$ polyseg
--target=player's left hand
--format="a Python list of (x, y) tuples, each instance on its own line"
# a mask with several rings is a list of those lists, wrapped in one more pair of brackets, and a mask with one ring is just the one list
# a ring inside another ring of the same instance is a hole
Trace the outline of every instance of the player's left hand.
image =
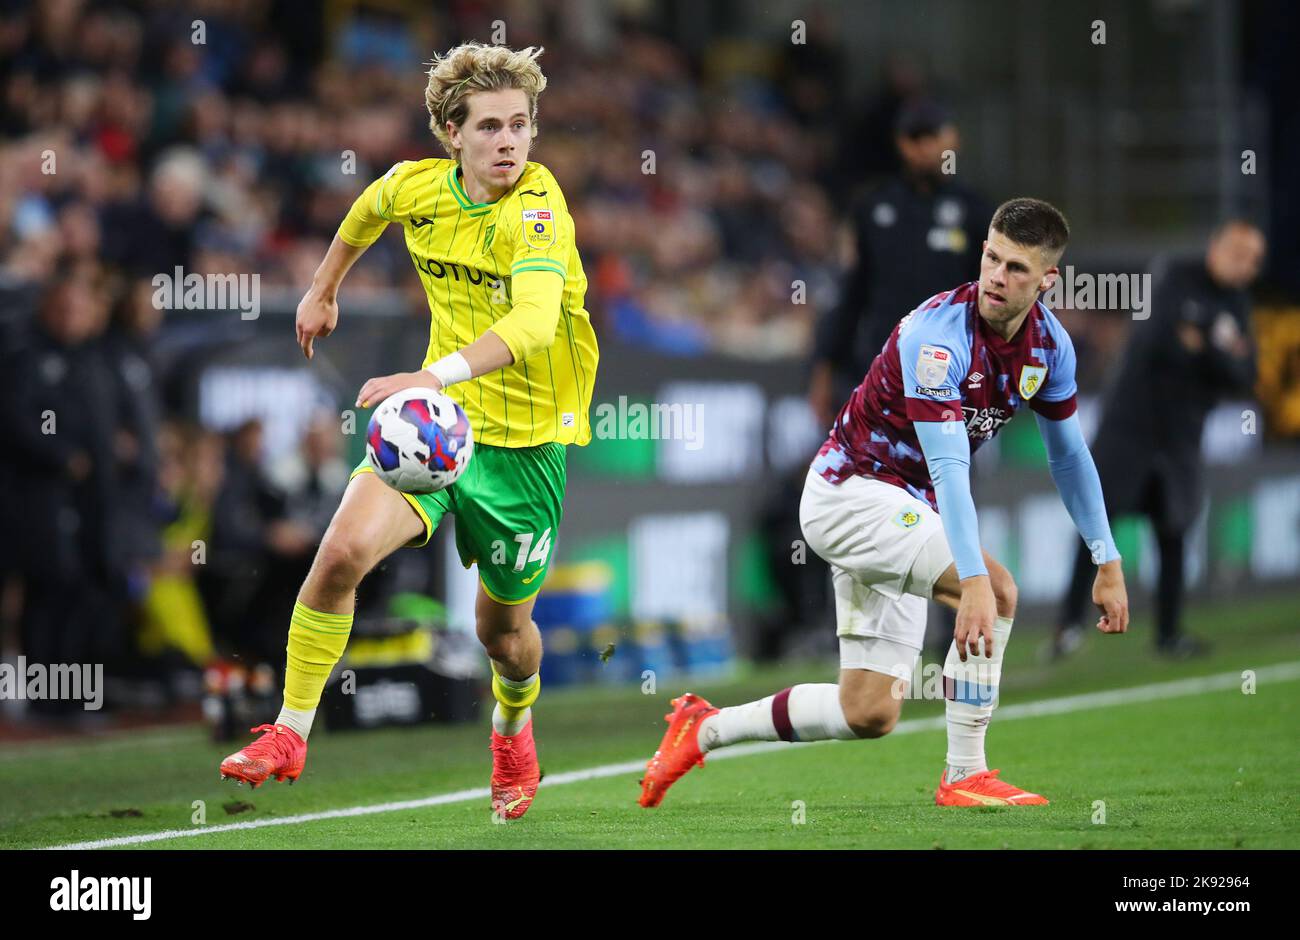
[(404, 389), (414, 387), (428, 387), (439, 391), (442, 386), (438, 378), (428, 371), (421, 370), (414, 372), (406, 372), (372, 378), (366, 381), (361, 388), (356, 399), (356, 407), (367, 408), (377, 404), (393, 394)]
[(1099, 566), (1093, 589), (1093, 601), (1102, 613), (1096, 628), (1103, 633), (1125, 633), (1128, 627), (1129, 615), (1128, 599), (1120, 561), (1116, 559)]

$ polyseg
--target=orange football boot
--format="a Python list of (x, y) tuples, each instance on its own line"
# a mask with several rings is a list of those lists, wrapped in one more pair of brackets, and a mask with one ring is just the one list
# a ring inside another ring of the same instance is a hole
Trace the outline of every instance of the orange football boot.
[(1040, 795), (1026, 791), (997, 779), (1000, 770), (988, 770), (970, 775), (952, 784), (946, 783), (946, 768), (935, 796), (936, 804), (942, 806), (1048, 805), (1049, 801)]
[(659, 748), (646, 766), (646, 773), (641, 781), (642, 791), (638, 804), (648, 808), (658, 806), (662, 801), (669, 787), (693, 767), (704, 763), (704, 755), (699, 746), (698, 737), (700, 726), (705, 718), (718, 713), (719, 709), (697, 695), (686, 693), (671, 701), (674, 710), (664, 718), (669, 724)]
[(507, 820), (522, 817), (531, 805), (540, 781), (540, 770), (533, 733), (532, 718), (517, 734), (505, 736), (492, 731), (490, 748), (493, 755), (493, 769), (491, 777), (491, 798), (493, 811), (502, 813)]
[(221, 761), (220, 773), (223, 780), (229, 778), (246, 782), (254, 789), (273, 775), (277, 781), (287, 780), (292, 784), (300, 776), (305, 763), (307, 744), (296, 732), (284, 725), (264, 724), (250, 729), (252, 733), (265, 732), (259, 739)]

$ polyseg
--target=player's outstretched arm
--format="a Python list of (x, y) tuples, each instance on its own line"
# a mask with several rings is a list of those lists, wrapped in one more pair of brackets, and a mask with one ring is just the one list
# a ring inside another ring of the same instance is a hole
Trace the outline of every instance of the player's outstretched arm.
[(1129, 615), (1127, 595), (1119, 555), (1112, 537), (1098, 473), (1081, 431), (1076, 413), (1057, 421), (1036, 413), (1036, 418), (1047, 452), (1050, 472), (1067, 510), (1088, 547), (1098, 568), (1092, 599), (1103, 613), (1096, 626), (1104, 633), (1126, 633)]
[(970, 448), (964, 425), (959, 421), (915, 421), (914, 426), (931, 474), (945, 535), (951, 548), (961, 586), (961, 600), (958, 607), (954, 637), (960, 659), (964, 662), (969, 654), (980, 655), (979, 640), (983, 636), (985, 656), (993, 653), (994, 625), (997, 615), (996, 601), (979, 542), (977, 518), (969, 481)]
[(308, 360), (313, 358), (313, 341), (330, 335), (336, 326), (338, 317), (337, 291), (346, 273), (365, 250), (364, 246), (360, 247), (349, 244), (336, 235), (315, 274), (312, 284), (298, 305), (295, 323), (297, 341)]

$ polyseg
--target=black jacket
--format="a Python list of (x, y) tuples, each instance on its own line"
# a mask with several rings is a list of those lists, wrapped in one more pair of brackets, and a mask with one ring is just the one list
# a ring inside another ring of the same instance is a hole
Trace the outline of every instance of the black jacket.
[(157, 467), (159, 459), (157, 441), (161, 418), (161, 405), (150, 341), (119, 331), (112, 331), (107, 336), (105, 346), (113, 371), (118, 399), (119, 427), (135, 440), (135, 454), (117, 462), (118, 497), (114, 506), (119, 551), (125, 561), (136, 565), (160, 556), (162, 519), (159, 508)]
[[(117, 426), (118, 397), (111, 362), (97, 339), (74, 347), (60, 343), (35, 324), (7, 358), (2, 379), (12, 421), (6, 457), (15, 530), (6, 536), (16, 541), (17, 567), (30, 577), (76, 585), (83, 578), (107, 585), (117, 583), (122, 573), (116, 557), (112, 507), (117, 488), (112, 436)], [(87, 454), (92, 471), (84, 480), (74, 480), (67, 472), (74, 453)]]
[(852, 210), (851, 219), (858, 257), (847, 277), (839, 304), (820, 321), (815, 342), (814, 360), (829, 361), (856, 385), (899, 320), (929, 296), (978, 277), (981, 248), (991, 217), (991, 209), (976, 193), (942, 176), (934, 192), (922, 192), (910, 179), (896, 175), (865, 196)]
[[(1255, 380), (1256, 366), (1254, 344), (1243, 358), (1216, 342), (1216, 322), (1229, 319), (1241, 335), (1250, 338), (1248, 291), (1222, 288), (1210, 278), (1202, 259), (1158, 261), (1154, 267), (1149, 319), (1135, 321), (1118, 371), (1103, 396), (1102, 416), (1092, 450), (1105, 488), (1109, 512), (1147, 511), (1153, 513), (1158, 528), (1180, 531), (1190, 525), (1201, 505), (1200, 447), (1206, 416), (1224, 397), (1249, 395)], [(1179, 339), (1179, 327), (1187, 323), (1198, 328), (1204, 346), (1194, 353)]]

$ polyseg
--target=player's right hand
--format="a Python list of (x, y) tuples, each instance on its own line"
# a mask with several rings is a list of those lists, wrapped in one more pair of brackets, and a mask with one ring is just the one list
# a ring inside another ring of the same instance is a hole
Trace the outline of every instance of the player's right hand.
[(295, 325), (297, 340), (307, 359), (313, 359), (313, 339), (328, 337), (336, 326), (339, 313), (336, 296), (332, 294), (326, 294), (313, 287), (304, 295), (297, 308)]
[(1102, 614), (1097, 624), (1097, 629), (1103, 633), (1126, 633), (1129, 619), (1128, 599), (1120, 561), (1117, 559), (1098, 566), (1098, 572), (1094, 583), (1093, 600)]
[(958, 655), (963, 663), (967, 660), (968, 655), (977, 656), (981, 654), (979, 643), (981, 636), (984, 642), (983, 651), (985, 656), (991, 656), (994, 648), (994, 626), (997, 615), (996, 602), (990, 579), (986, 574), (961, 580), (962, 591), (961, 599), (957, 612), (954, 638)]

